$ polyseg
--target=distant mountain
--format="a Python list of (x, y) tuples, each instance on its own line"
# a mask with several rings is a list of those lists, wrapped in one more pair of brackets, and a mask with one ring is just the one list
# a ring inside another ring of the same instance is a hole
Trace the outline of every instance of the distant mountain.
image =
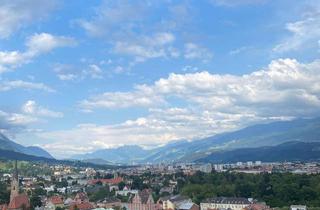
[(113, 162), (126, 163), (139, 162), (144, 163), (148, 162), (152, 163), (159, 162), (181, 161), (185, 162), (198, 160), (218, 151), (225, 151), (243, 148), (253, 148), (267, 146), (273, 146), (292, 141), (311, 142), (320, 142), (320, 118), (315, 118), (313, 119), (298, 119), (290, 121), (281, 121), (255, 125), (232, 132), (224, 133), (198, 140), (190, 141), (183, 140), (174, 142), (161, 147), (150, 150), (145, 150), (138, 146), (126, 146), (115, 149), (109, 149), (99, 150), (88, 154), (75, 156), (74, 158), (79, 159), (101, 158), (102, 159)]
[(184, 141), (178, 142), (174, 144), (169, 144), (159, 149), (144, 160), (149, 162), (178, 161), (193, 161), (199, 159), (217, 151), (224, 151), (242, 148), (269, 146), (273, 146), (292, 141), (311, 142), (320, 142), (320, 118), (315, 118), (313, 119), (298, 119), (290, 121), (280, 121), (264, 124), (254, 125), (237, 131), (220, 134), (210, 137), (204, 139), (191, 141), (192, 142)]
[(66, 160), (60, 160), (42, 157), (30, 155), (10, 150), (6, 150), (0, 149), (0, 159), (3, 160), (14, 160), (23, 161), (38, 162), (50, 164), (61, 164), (68, 165), (76, 167), (88, 167), (100, 169), (113, 169), (121, 167), (122, 166), (117, 166), (111, 165), (101, 164), (103, 165), (87, 162), (76, 161)]
[(96, 159), (87, 159), (81, 160), (81, 162), (86, 163), (90, 163), (98, 165), (113, 165), (113, 163), (109, 161), (107, 161), (103, 159), (98, 159), (98, 158)]
[(0, 135), (0, 149), (5, 150), (13, 151), (30, 155), (34, 156), (43, 157), (51, 159), (53, 159), (53, 158), (48, 152), (43, 149), (39, 147), (32, 146), (26, 147), (16, 143), (12, 141), (4, 135), (1, 132)]
[(273, 162), (278, 161), (320, 161), (320, 142), (288, 142), (275, 146), (237, 149), (230, 151), (224, 151), (216, 152), (196, 161), (199, 162), (222, 163), (234, 163), (240, 161), (240, 162), (253, 161)]
[(19, 152), (14, 151), (12, 150), (8, 150), (0, 149), (0, 159), (15, 160), (33, 161), (41, 161), (49, 163), (54, 163), (58, 161), (59, 160), (54, 159), (37, 156), (27, 154)]
[(103, 160), (115, 163), (134, 163), (141, 162), (145, 157), (145, 156), (149, 154), (149, 151), (135, 145), (131, 145), (127, 146), (124, 146), (116, 148), (98, 150), (94, 152), (81, 155), (76, 155), (71, 158), (81, 160), (94, 159), (103, 159)]

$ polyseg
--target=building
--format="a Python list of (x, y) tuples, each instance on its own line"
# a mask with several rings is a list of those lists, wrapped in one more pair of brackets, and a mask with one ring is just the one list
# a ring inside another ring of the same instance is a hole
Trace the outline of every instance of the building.
[(251, 204), (244, 209), (245, 210), (271, 210), (271, 208), (265, 204), (263, 203), (259, 203), (255, 204)]
[(158, 204), (162, 205), (162, 209), (167, 210), (172, 209), (172, 210), (176, 209), (180, 209), (180, 206), (187, 204), (193, 203), (191, 202), (193, 201), (189, 198), (184, 196), (178, 195), (174, 195), (176, 196), (169, 196), (163, 197), (158, 200)]
[(49, 210), (54, 210), (58, 207), (62, 208), (64, 207), (64, 203), (63, 199), (59, 196), (51, 196), (53, 197), (49, 198), (46, 204), (46, 209)]
[(201, 210), (220, 209), (221, 209), (242, 210), (252, 204), (252, 203), (251, 199), (243, 198), (224, 197), (218, 197), (214, 198), (206, 199), (204, 202), (200, 203), (200, 206)]
[(11, 185), (10, 202), (14, 199), (14, 197), (18, 196), (19, 194), (19, 181), (18, 174), (17, 165), (17, 161), (15, 161), (15, 166), (14, 171), (12, 176)]
[(89, 202), (89, 199), (87, 195), (85, 194), (87, 193), (82, 192), (78, 192), (80, 193), (77, 193), (74, 199), (74, 202), (77, 203), (84, 203)]
[(199, 206), (197, 204), (190, 202), (188, 203), (183, 203), (183, 204), (179, 206), (177, 210), (200, 210)]
[(30, 209), (30, 202), (28, 196), (25, 194), (19, 194), (19, 181), (17, 165), (17, 161), (15, 161), (14, 171), (12, 176), (11, 185), (10, 202), (8, 206), (8, 210), (23, 210)]
[(142, 191), (140, 191), (134, 195), (133, 196), (127, 206), (129, 210), (159, 210), (163, 207), (162, 206), (154, 202), (154, 199), (153, 199), (151, 190), (146, 189)]
[(290, 210), (305, 210), (308, 208), (304, 205), (291, 205), (290, 208)]
[(199, 168), (200, 171), (206, 173), (211, 173), (212, 171), (212, 166), (209, 162), (208, 164), (201, 165)]

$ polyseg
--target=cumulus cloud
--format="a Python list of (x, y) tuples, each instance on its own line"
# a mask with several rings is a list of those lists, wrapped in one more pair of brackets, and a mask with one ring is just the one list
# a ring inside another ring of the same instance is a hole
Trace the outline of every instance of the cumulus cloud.
[(27, 39), (26, 44), (28, 51), (27, 49), (26, 55), (30, 56), (31, 57), (41, 54), (47, 53), (51, 51), (56, 48), (69, 46), (73, 46), (77, 43), (76, 42), (73, 38), (69, 37), (61, 36), (55, 36), (51, 34), (45, 33), (41, 33), (39, 34), (35, 34)]
[(28, 100), (22, 107), (22, 109), (23, 113), (34, 116), (39, 117), (46, 117), (55, 118), (59, 118), (63, 117), (63, 113), (50, 110), (46, 108), (39, 106), (35, 101), (31, 100)]
[[(233, 113), (245, 111), (251, 112), (255, 114), (273, 114), (279, 110), (282, 114), (292, 115), (313, 113), (319, 109), (319, 71), (320, 61), (315, 61), (309, 64), (303, 64), (291, 59), (279, 59), (271, 62), (267, 69), (260, 70), (249, 74), (240, 76), (211, 74), (207, 72), (192, 73), (186, 74), (170, 74), (168, 78), (158, 80), (152, 85), (137, 85), (134, 91), (130, 92), (107, 92), (90, 98), (81, 102), (81, 107), (88, 109), (101, 108), (124, 108), (133, 106), (152, 107), (168, 103), (168, 98), (172, 97), (176, 97), (189, 102), (197, 104), (207, 109), (214, 110), (225, 111)], [(285, 107), (285, 110), (280, 110)]]
[(49, 92), (55, 92), (55, 90), (48, 86), (42, 83), (37, 83), (25, 81), (19, 80), (14, 80), (10, 81), (5, 81), (1, 82), (0, 80), (0, 92), (3, 91), (9, 91), (15, 89), (20, 89), (29, 90), (33, 89), (46, 91)]
[[(43, 145), (47, 150), (60, 157), (66, 155), (61, 152), (64, 144), (70, 151), (70, 155), (78, 153), (82, 153), (92, 151), (99, 148), (107, 148), (116, 147), (120, 145), (130, 145), (134, 144), (146, 146), (164, 144), (171, 140), (200, 138), (200, 137), (215, 133), (218, 128), (222, 131), (233, 127), (231, 115), (229, 120), (224, 119), (216, 123), (212, 123), (213, 119), (210, 118), (214, 116), (222, 119), (219, 113), (198, 112), (184, 108), (170, 108), (166, 109), (153, 109), (149, 110), (150, 114), (145, 117), (138, 118), (134, 120), (128, 120), (122, 123), (113, 125), (82, 124), (70, 130), (65, 130), (49, 132), (41, 132), (37, 133), (38, 137), (50, 141), (54, 139), (63, 139), (63, 141), (56, 141), (51, 144), (47, 144)], [(83, 145), (80, 148), (71, 147), (75, 144)], [(239, 118), (239, 116), (235, 116), (235, 118)]]
[(53, 0), (53, 1), (31, 0), (19, 0), (15, 1), (7, 0), (2, 0), (0, 6), (0, 39), (7, 38), (14, 32), (26, 26), (35, 21), (39, 21), (48, 16), (49, 13), (55, 9), (57, 5), (57, 1)]
[[(271, 62), (266, 68), (244, 75), (226, 75), (212, 74), (208, 72), (202, 72), (182, 74), (170, 74), (168, 78), (163, 78), (150, 85), (136, 85), (133, 91), (123, 92), (108, 92), (94, 96), (80, 103), (80, 108), (90, 111), (97, 109), (117, 109), (135, 107), (144, 107), (149, 112), (146, 116), (116, 124), (110, 125), (83, 124), (69, 130), (64, 130), (38, 133), (39, 137), (51, 140), (58, 139), (64, 140), (45, 145), (48, 150), (57, 154), (63, 145), (74, 145), (75, 139), (84, 146), (81, 152), (94, 150), (102, 147), (113, 147), (124, 144), (137, 144), (142, 145), (163, 144), (172, 140), (185, 139), (196, 139), (227, 131), (233, 130), (259, 122), (269, 122), (275, 120), (286, 120), (298, 117), (312, 117), (320, 115), (320, 71), (320, 60), (304, 64), (292, 59), (279, 59)], [(179, 104), (187, 104), (180, 107), (176, 106), (175, 100), (179, 100)], [(71, 149), (74, 154), (80, 151)]]
[(77, 43), (73, 38), (61, 36), (55, 36), (51, 34), (45, 33), (35, 34), (29, 37), (26, 41), (25, 46), (26, 44), (26, 49), (24, 52), (16, 51), (0, 51), (0, 73), (11, 70), (21, 65), (30, 62), (34, 58), (42, 54), (47, 53), (53, 50), (53, 49), (61, 47), (73, 46)]

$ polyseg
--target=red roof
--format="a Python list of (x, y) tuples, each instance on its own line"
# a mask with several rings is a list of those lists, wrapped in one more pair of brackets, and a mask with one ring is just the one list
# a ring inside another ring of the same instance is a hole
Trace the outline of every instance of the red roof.
[(7, 210), (8, 208), (7, 204), (1, 204), (0, 206), (0, 210)]
[(123, 178), (121, 177), (116, 177), (118, 178), (110, 179), (96, 179), (90, 180), (89, 179), (88, 184), (94, 185), (92, 184), (98, 184), (96, 183), (100, 182), (104, 184), (118, 184), (123, 181)]
[(27, 195), (23, 194), (21, 194), (19, 195), (14, 197), (12, 200), (9, 204), (8, 209), (16, 209), (21, 208), (23, 207), (28, 208), (30, 207), (30, 203)]
[(78, 192), (80, 193), (77, 193), (74, 200), (77, 202), (83, 202), (89, 200), (87, 195), (85, 194), (87, 193), (82, 192)]
[(94, 208), (92, 204), (88, 202), (83, 202), (85, 203), (72, 204), (69, 209), (72, 210), (78, 209), (81, 210), (89, 210)]
[(52, 204), (56, 205), (63, 204), (63, 199), (59, 196), (53, 196), (48, 200), (52, 202)]

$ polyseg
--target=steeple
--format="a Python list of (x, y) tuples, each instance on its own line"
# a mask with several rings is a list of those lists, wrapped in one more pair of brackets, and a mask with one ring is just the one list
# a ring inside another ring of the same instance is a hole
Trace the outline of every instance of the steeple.
[(12, 176), (11, 185), (11, 189), (10, 200), (11, 202), (13, 198), (19, 195), (19, 182), (18, 173), (17, 164), (17, 160), (15, 160), (14, 166), (14, 170)]

